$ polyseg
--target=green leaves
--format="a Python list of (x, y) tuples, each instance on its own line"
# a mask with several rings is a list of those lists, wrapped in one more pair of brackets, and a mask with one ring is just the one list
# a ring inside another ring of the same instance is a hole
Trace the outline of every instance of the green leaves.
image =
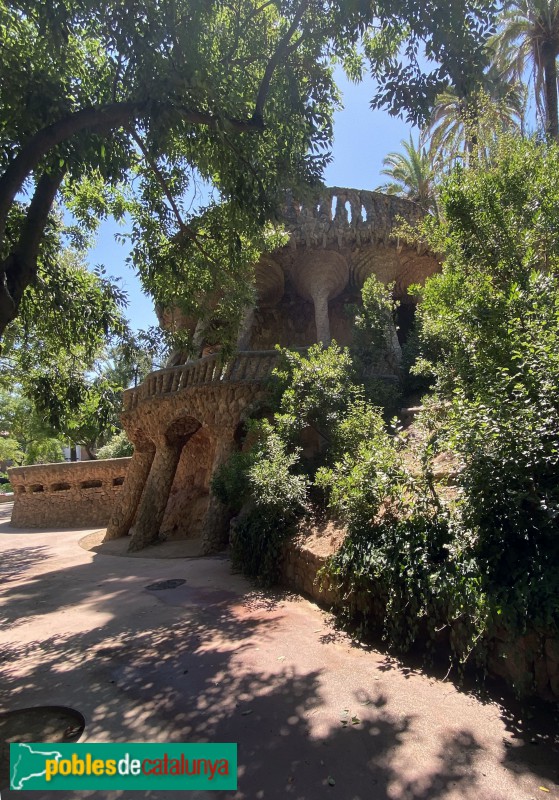
[(489, 167), (456, 171), (441, 192), (444, 220), (435, 236), (445, 240), (447, 254), (442, 274), (427, 281), (419, 311), (422, 353), (429, 358), (441, 395), (448, 399), (447, 437), (464, 465), (459, 477), (462, 501), (458, 523), (470, 532), (486, 590), (496, 599), (509, 623), (521, 624), (526, 617), (547, 624), (559, 624), (557, 603), (552, 599), (559, 585), (555, 564), (559, 555), (559, 495), (556, 478), (559, 456), (559, 283), (555, 274), (559, 253), (558, 179), (559, 153), (558, 146), (506, 137), (495, 147)]

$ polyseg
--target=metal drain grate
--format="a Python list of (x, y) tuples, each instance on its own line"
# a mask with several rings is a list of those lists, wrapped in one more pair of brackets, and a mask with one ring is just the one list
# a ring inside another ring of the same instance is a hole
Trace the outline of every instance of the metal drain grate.
[(149, 591), (159, 591), (173, 589), (177, 587), (186, 583), (185, 579), (170, 579), (158, 582), (149, 585), (144, 588)]

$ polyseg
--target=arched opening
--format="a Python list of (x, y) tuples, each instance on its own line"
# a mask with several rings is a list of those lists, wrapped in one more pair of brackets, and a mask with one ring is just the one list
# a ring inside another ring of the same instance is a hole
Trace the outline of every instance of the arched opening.
[(181, 446), (181, 451), (170, 492), (160, 532), (160, 539), (171, 540), (196, 538), (201, 535), (209, 501), (211, 469), (215, 447), (207, 428), (200, 427), (187, 438)]

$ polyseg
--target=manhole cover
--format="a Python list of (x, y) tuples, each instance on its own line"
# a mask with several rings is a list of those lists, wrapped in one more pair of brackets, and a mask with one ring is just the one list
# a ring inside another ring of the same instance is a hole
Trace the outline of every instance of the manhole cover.
[(183, 579), (170, 579), (158, 582), (149, 585), (145, 588), (150, 591), (159, 591), (177, 588), (179, 586), (187, 582)]
[(84, 717), (76, 710), (60, 706), (43, 706), (14, 710), (0, 714), (0, 789), (8, 788), (9, 782), (9, 742), (27, 742), (68, 743), (77, 741), (81, 736), (85, 727)]

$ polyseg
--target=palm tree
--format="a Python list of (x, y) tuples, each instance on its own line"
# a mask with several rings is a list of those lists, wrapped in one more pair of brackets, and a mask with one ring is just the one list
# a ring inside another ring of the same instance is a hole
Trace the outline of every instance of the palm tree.
[(401, 140), (404, 152), (391, 152), (383, 160), (384, 169), (380, 173), (393, 179), (380, 187), (376, 190), (409, 199), (417, 203), (424, 212), (437, 214), (436, 192), (435, 187), (436, 170), (426, 150), (422, 145), (421, 138), (416, 146), (411, 135), (409, 141)]
[(495, 63), (486, 72), (478, 89), (465, 96), (461, 95), (454, 87), (449, 88), (438, 96), (425, 132), (430, 138), (430, 151), (433, 157), (446, 161), (464, 152), (468, 158), (477, 147), (479, 153), (485, 151), (498, 132), (522, 126), (525, 103), (525, 93), (522, 85), (518, 82), (508, 83)]
[(509, 70), (519, 81), (529, 66), (533, 75), (535, 92), (538, 109), (544, 118), (546, 131), (550, 137), (559, 140), (558, 89), (557, 62), (559, 52), (559, 0), (507, 0), (501, 16), (502, 28), (493, 38), (491, 44), (501, 65)]

